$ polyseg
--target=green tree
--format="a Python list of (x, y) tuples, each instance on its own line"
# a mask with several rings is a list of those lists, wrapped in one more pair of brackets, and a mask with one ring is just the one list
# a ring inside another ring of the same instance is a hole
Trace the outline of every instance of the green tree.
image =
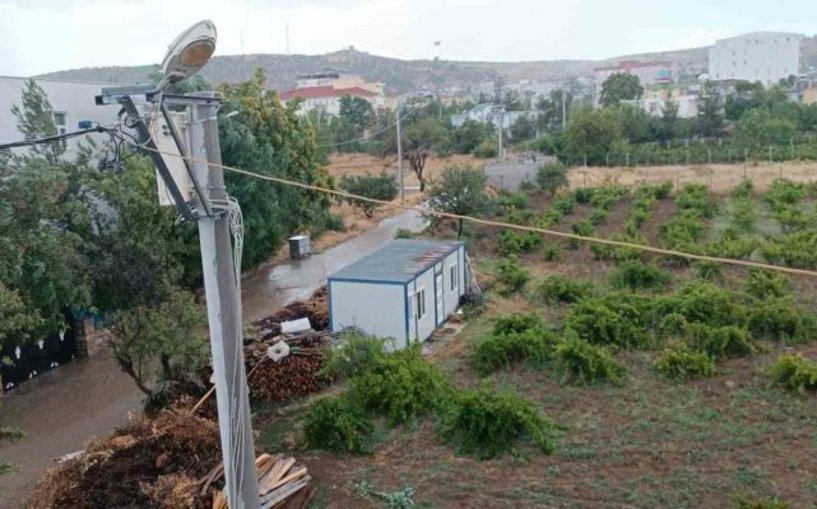
[(584, 107), (573, 113), (568, 124), (565, 135), (566, 139), (565, 154), (575, 161), (582, 161), (586, 156), (588, 164), (603, 164), (608, 154), (617, 150), (626, 142), (616, 109), (612, 108), (607, 108), (596, 110), (590, 107)]
[(679, 107), (677, 102), (676, 102), (670, 98), (665, 101), (663, 106), (660, 127), (660, 138), (664, 141), (674, 140), (678, 135), (679, 127)]
[(478, 122), (471, 120), (466, 120), (463, 125), (453, 131), (451, 147), (454, 152), (461, 154), (469, 154), (474, 152), (477, 147), (486, 140), (493, 139), (493, 133), (489, 124)]
[(644, 90), (637, 76), (623, 73), (615, 73), (610, 76), (603, 82), (600, 100), (603, 106), (613, 106), (618, 104), (624, 100), (634, 100), (641, 96)]
[[(282, 105), (275, 93), (264, 89), (265, 75), (260, 68), (248, 82), (233, 86), (225, 85), (220, 89), (227, 100), (221, 111), (224, 115), (237, 110), (238, 115), (223, 119), (219, 124), (223, 160), (224, 164), (302, 183), (331, 188), (333, 183), (325, 167), (320, 166), (314, 131), (308, 119), (298, 113), (300, 105), (296, 102)], [(245, 227), (244, 268), (251, 268), (267, 260), (280, 246), (288, 235), (302, 229), (317, 231), (325, 224), (331, 202), (325, 193), (299, 189), (292, 186), (263, 181), (251, 177), (227, 172), (226, 177), (227, 191), (242, 205)]]
[(507, 111), (516, 111), (527, 110), (526, 106), (523, 102), (518, 91), (514, 90), (509, 90), (504, 93), (502, 103)]
[(549, 193), (553, 197), (559, 189), (568, 185), (567, 172), (566, 166), (558, 161), (554, 163), (547, 163), (540, 165), (537, 171), (537, 181), (541, 189)]
[[(539, 113), (537, 119), (539, 126), (546, 130), (554, 130), (561, 129), (563, 122), (563, 114), (570, 110), (575, 97), (572, 92), (568, 92), (562, 89), (552, 91), (548, 97), (541, 96), (537, 102), (536, 107)], [(562, 104), (564, 100), (564, 109)]]
[(403, 130), (403, 153), (411, 168), (417, 177), (421, 193), (425, 190), (427, 182), (424, 171), (427, 158), (435, 151), (447, 150), (450, 142), (448, 132), (444, 125), (436, 119), (427, 117), (412, 123)]
[[(373, 175), (369, 174), (352, 176), (344, 175), (339, 184), (340, 188), (349, 193), (360, 196), (385, 201), (391, 201), (397, 196), (398, 188), (395, 178), (382, 172), (380, 175)], [(353, 206), (362, 210), (365, 216), (369, 218), (373, 217), (375, 209), (379, 208), (380, 204), (356, 198), (347, 198), (347, 201)]]
[[(25, 84), (23, 92), (21, 105), (14, 104), (11, 109), (12, 114), (17, 118), (17, 128), (24, 135), (24, 139), (29, 140), (53, 136), (58, 134), (54, 121), (54, 113), (45, 91), (31, 78)], [(46, 143), (32, 146), (29, 150), (33, 156), (42, 158), (51, 164), (57, 164), (65, 151), (65, 144), (61, 141)]]
[(340, 98), (339, 105), (339, 116), (346, 119), (355, 127), (359, 133), (372, 126), (374, 119), (374, 111), (370, 102), (361, 97), (352, 97), (347, 95)]
[(746, 111), (738, 123), (735, 137), (738, 142), (747, 147), (766, 147), (773, 144), (787, 143), (795, 135), (797, 128), (796, 124), (788, 119), (774, 116), (765, 109), (757, 108)]
[[(475, 215), (484, 210), (488, 202), (487, 195), (485, 194), (486, 178), (485, 173), (467, 166), (451, 166), (444, 169), (439, 179), (433, 182), (429, 190), (428, 197), (429, 208), (443, 212), (464, 215)], [(461, 236), (463, 231), (463, 219), (458, 220), (458, 235)]]
[(707, 82), (703, 86), (699, 104), (697, 119), (697, 129), (700, 134), (705, 137), (711, 137), (719, 135), (722, 131), (723, 127), (723, 118), (719, 95), (715, 87), (711, 82)]
[(516, 142), (522, 141), (534, 138), (536, 135), (536, 122), (526, 115), (523, 115), (518, 118), (516, 122), (511, 126), (510, 131), (511, 139)]

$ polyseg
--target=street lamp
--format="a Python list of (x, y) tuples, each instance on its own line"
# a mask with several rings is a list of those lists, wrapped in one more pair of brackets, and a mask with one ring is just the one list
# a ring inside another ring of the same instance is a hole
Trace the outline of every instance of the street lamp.
[(203, 20), (193, 25), (178, 36), (171, 44), (161, 66), (162, 74), (162, 79), (158, 86), (159, 90), (169, 85), (184, 80), (196, 74), (203, 66), (207, 64), (215, 51), (217, 36), (215, 25), (209, 20)]

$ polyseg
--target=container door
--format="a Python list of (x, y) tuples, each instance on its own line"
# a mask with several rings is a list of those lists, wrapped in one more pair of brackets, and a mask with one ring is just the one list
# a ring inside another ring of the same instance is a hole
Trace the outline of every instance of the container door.
[(443, 273), (435, 274), (435, 290), (436, 312), (436, 325), (438, 326), (443, 323), (445, 318), (444, 311), (444, 290)]

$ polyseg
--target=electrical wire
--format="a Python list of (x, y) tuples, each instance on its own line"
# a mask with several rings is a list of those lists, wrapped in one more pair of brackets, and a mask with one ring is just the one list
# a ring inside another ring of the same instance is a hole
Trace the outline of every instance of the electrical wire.
[(13, 148), (24, 147), (64, 140), (92, 133), (100, 133), (107, 132), (109, 129), (102, 126), (96, 126), (87, 129), (40, 138), (19, 141), (2, 144), (0, 144), (0, 150), (4, 150)]
[(817, 277), (817, 271), (776, 265), (752, 261), (696, 254), (629, 242), (581, 235), (532, 226), (521, 225), (486, 219), (460, 214), (444, 212), (414, 205), (409, 205), (357, 195), (345, 191), (327, 188), (263, 174), (195, 158), (182, 156), (177, 154), (146, 148), (162, 154), (185, 159), (192, 162), (207, 164), (212, 167), (258, 179), (331, 195), (342, 198), (353, 199), (398, 209), (414, 211), (425, 215), (466, 221), (471, 223), (520, 231), (538, 233), (549, 236), (576, 240), (582, 242), (618, 247), (629, 248), (640, 251), (692, 260), (776, 271), (790, 274)]

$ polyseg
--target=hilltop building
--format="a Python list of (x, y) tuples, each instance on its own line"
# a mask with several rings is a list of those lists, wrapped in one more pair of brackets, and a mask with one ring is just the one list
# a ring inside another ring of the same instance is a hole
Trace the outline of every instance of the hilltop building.
[(384, 84), (380, 82), (367, 82), (360, 76), (332, 71), (318, 73), (296, 77), (296, 87), (279, 93), (279, 97), (283, 102), (287, 102), (298, 99), (304, 100), (300, 110), (304, 112), (314, 109), (321, 109), (331, 115), (338, 115), (340, 111), (340, 99), (345, 96), (360, 97), (371, 103), (373, 108), (393, 108), (393, 101), (386, 97), (384, 91)]
[(709, 50), (709, 78), (716, 81), (729, 80), (759, 81), (766, 85), (776, 84), (782, 79), (787, 79), (790, 75), (799, 75), (800, 63), (800, 47), (803, 36), (798, 34), (773, 32), (755, 32), (718, 40)]

